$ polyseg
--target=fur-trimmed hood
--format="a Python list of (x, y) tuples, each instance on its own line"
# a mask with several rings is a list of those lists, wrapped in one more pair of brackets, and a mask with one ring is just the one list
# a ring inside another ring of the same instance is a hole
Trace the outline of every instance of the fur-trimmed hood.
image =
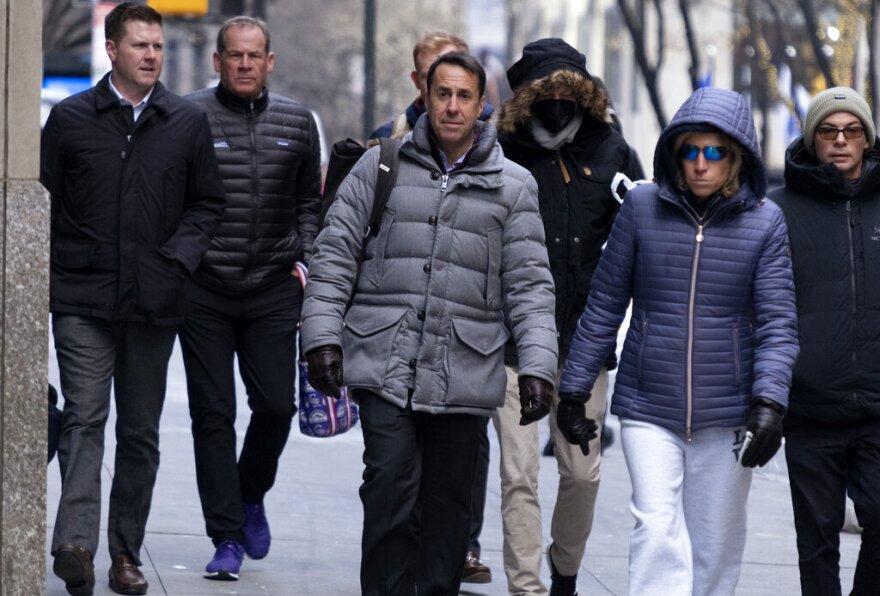
[(585, 114), (600, 122), (611, 124), (613, 110), (610, 104), (607, 92), (601, 85), (571, 70), (560, 69), (545, 77), (524, 84), (516, 89), (513, 96), (501, 106), (497, 119), (497, 127), (499, 131), (511, 133), (515, 131), (517, 126), (527, 121), (532, 115), (532, 106), (541, 95), (561, 85), (565, 85), (572, 89), (578, 103), (584, 110)]

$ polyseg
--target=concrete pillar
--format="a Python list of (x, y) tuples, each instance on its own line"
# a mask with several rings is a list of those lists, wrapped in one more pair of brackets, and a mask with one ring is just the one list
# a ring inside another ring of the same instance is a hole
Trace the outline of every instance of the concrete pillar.
[(45, 545), (48, 303), (49, 202), (47, 194), (39, 183), (39, 92), (41, 85), (42, 0), (0, 0), (0, 174), (0, 492), (0, 596), (31, 596), (45, 593)]

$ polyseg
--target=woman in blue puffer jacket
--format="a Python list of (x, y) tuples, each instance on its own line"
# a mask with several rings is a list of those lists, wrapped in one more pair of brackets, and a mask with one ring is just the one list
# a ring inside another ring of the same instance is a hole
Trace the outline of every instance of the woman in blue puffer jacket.
[(753, 466), (766, 464), (779, 448), (792, 370), (798, 351), (794, 288), (784, 216), (778, 206), (765, 198), (766, 176), (750, 110), (743, 96), (731, 91), (708, 88), (698, 90), (684, 103), (658, 141), (654, 157), (655, 183), (643, 185), (627, 193), (595, 275), (586, 309), (580, 319), (560, 383), (559, 427), (568, 440), (585, 448), (593, 430), (592, 421), (585, 418), (583, 405), (616, 337), (631, 299), (632, 309), (610, 410), (620, 417), (622, 444), (633, 487), (631, 510), (636, 519), (630, 544), (630, 593), (642, 595), (733, 595), (739, 575), (746, 534), (746, 504)]

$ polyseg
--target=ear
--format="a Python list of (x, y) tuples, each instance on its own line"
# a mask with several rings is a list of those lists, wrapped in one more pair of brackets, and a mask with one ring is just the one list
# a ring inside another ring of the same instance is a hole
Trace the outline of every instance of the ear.
[(219, 53), (215, 51), (213, 54), (213, 61), (214, 69), (216, 73), (220, 73), (221, 71), (221, 59)]
[(115, 42), (109, 39), (105, 40), (105, 50), (110, 58), (111, 62), (115, 62), (117, 55), (117, 50)]
[(274, 67), (275, 53), (270, 51), (267, 57), (267, 73), (271, 73), (273, 71)]
[(484, 96), (480, 98), (479, 105), (479, 112), (478, 116), (483, 113), (486, 98)]
[(421, 93), (421, 89), (419, 85), (419, 81), (418, 72), (414, 70), (410, 72), (410, 77), (417, 90)]

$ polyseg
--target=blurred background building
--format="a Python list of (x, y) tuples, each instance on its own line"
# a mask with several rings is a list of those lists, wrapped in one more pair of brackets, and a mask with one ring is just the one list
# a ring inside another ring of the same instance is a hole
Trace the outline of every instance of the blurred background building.
[[(442, 29), (465, 37), (490, 74), (487, 97), (496, 106), (509, 95), (504, 72), (527, 42), (543, 37), (561, 37), (586, 54), (589, 72), (604, 79), (622, 121), (625, 134), (649, 167), (658, 133), (686, 97), (698, 86), (709, 85), (736, 89), (750, 97), (770, 170), (781, 170), (786, 145), (799, 134), (801, 121), (811, 94), (832, 85), (850, 85), (862, 91), (872, 105), (876, 102), (877, 2), (869, 0), (470, 0), (449, 0), (445, 3), (381, 0), (147, 0), (166, 16), (167, 55), (163, 81), (180, 95), (216, 82), (211, 59), (218, 25), (227, 17), (243, 13), (264, 18), (270, 25), (277, 66), (269, 82), (273, 90), (300, 100), (320, 116), (328, 142), (347, 137), (363, 138), (367, 130), (399, 113), (416, 95), (408, 75), (412, 67), (412, 45), (425, 30)], [(44, 96), (47, 106), (66, 94), (87, 86), (110, 66), (103, 51), (102, 4), (86, 0), (44, 0)]]

